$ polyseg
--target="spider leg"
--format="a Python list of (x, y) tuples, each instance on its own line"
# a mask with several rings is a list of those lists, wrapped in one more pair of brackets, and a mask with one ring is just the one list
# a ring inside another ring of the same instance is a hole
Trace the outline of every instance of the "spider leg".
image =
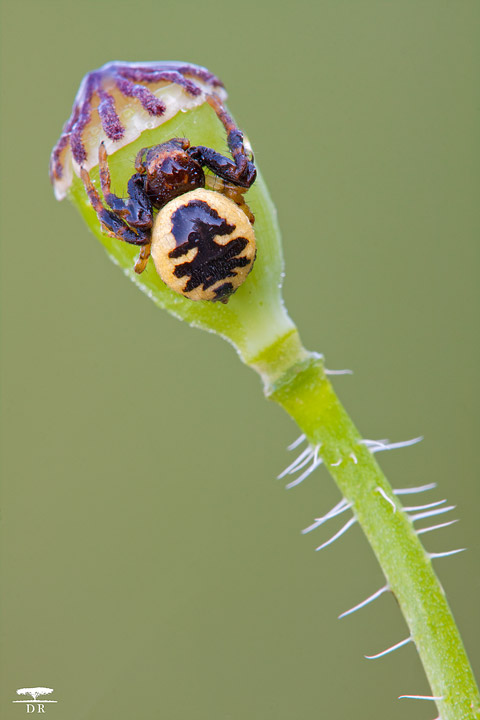
[(139, 227), (136, 231), (130, 228), (124, 220), (112, 210), (109, 210), (104, 207), (100, 197), (92, 182), (88, 172), (85, 168), (81, 168), (81, 178), (84, 184), (89, 200), (95, 211), (103, 229), (110, 237), (116, 238), (134, 245), (146, 245), (150, 243), (150, 232)]
[(149, 149), (149, 147), (145, 147), (140, 150), (137, 154), (135, 160), (135, 168), (138, 173), (146, 173), (146, 167), (144, 163), (145, 159), (145, 156)]
[(245, 201), (244, 196), (246, 189), (225, 181), (223, 178), (212, 175), (205, 175), (205, 187), (223, 194), (237, 204), (253, 225), (255, 217)]
[(207, 167), (220, 177), (229, 182), (248, 189), (252, 185), (256, 178), (256, 168), (252, 162), (248, 161), (244, 172), (240, 170), (234, 162), (211, 148), (200, 146), (192, 148), (189, 152), (190, 156), (197, 160), (200, 164)]
[(134, 267), (134, 271), (138, 274), (141, 274), (145, 269), (147, 265), (151, 252), (151, 242), (149, 242), (142, 246)]
[(209, 168), (217, 175), (227, 181), (248, 189), (256, 179), (256, 169), (254, 163), (249, 159), (244, 146), (243, 135), (231, 116), (227, 113), (220, 98), (216, 95), (207, 95), (207, 100), (224, 126), (227, 134), (227, 143), (233, 158), (233, 161), (210, 148), (203, 146), (199, 146), (189, 149), (188, 153), (203, 165)]
[(246, 171), (249, 160), (244, 147), (243, 138), (243, 134), (236, 125), (232, 117), (227, 113), (223, 104), (219, 96), (215, 94), (212, 94), (207, 97), (207, 101), (214, 110), (225, 128), (227, 135), (227, 143), (231, 152), (239, 173), (243, 175)]
[(127, 188), (128, 198), (126, 201), (111, 192), (111, 178), (108, 163), (107, 155), (104, 143), (102, 142), (99, 147), (99, 172), (102, 191), (105, 201), (115, 214), (122, 218), (132, 227), (144, 230), (152, 227), (153, 221), (153, 215), (151, 202), (145, 193), (144, 176), (138, 173), (133, 175), (128, 182)]

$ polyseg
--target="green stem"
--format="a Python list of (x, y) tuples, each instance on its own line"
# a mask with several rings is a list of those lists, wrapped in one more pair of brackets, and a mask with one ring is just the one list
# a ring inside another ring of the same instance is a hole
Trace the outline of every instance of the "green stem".
[(389, 588), (396, 598), (410, 630), (410, 636), (418, 651), (434, 696), (442, 699), (436, 701), (442, 720), (471, 720), (480, 718), (480, 698), (464, 647), (442, 589), (433, 569), (431, 560), (421, 544), (411, 523), (372, 454), (364, 444), (359, 443), (361, 436), (340, 402), (325, 374), (321, 357), (304, 351), (295, 331), (262, 353), (252, 364), (264, 379), (267, 396), (282, 406), (298, 424), (312, 446), (319, 448), (319, 455), (344, 496), (352, 505), (353, 514), (364, 532), (382, 568)]

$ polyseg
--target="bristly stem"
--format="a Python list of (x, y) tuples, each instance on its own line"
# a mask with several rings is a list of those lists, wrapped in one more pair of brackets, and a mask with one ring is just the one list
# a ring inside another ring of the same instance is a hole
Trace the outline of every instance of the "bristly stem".
[[(347, 501), (351, 504), (354, 516), (364, 532), (380, 564), (391, 592), (395, 595), (409, 628), (411, 640), (415, 645), (425, 669), (442, 720), (471, 720), (480, 718), (480, 697), (467, 656), (443, 591), (433, 569), (431, 559), (421, 544), (409, 518), (405, 512), (368, 447), (361, 440), (361, 436), (337, 397), (325, 373), (322, 358), (314, 354), (299, 352), (298, 361), (280, 374), (278, 364), (279, 346), (265, 351), (253, 363), (263, 376), (267, 396), (283, 407), (297, 423), (312, 447), (319, 448), (318, 453)], [(301, 347), (299, 340), (290, 334), (284, 340), (290, 349), (283, 355), (292, 361), (292, 346)]]

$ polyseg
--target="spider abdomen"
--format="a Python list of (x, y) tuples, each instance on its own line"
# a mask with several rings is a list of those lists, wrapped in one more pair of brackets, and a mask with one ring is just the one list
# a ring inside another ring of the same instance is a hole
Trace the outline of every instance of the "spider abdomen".
[(173, 290), (192, 300), (226, 301), (246, 279), (253, 266), (256, 250), (253, 227), (243, 211), (233, 201), (217, 192), (201, 188), (184, 194), (168, 203), (159, 211), (153, 228), (151, 254), (158, 273), (164, 282)]

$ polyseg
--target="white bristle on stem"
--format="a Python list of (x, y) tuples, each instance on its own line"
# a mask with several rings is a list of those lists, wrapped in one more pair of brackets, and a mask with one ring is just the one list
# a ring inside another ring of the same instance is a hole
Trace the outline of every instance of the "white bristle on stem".
[(428, 553), (430, 559), (434, 559), (439, 558), (452, 556), (462, 552), (466, 551), (466, 548), (459, 548), (454, 550), (436, 553)]
[(399, 699), (412, 699), (421, 700), (440, 701), (445, 700), (443, 696), (418, 695), (403, 695), (398, 698)]
[(403, 510), (408, 513), (409, 512), (413, 512), (430, 509), (431, 508), (437, 507), (447, 502), (446, 498), (441, 500), (433, 502), (428, 504), (413, 506), (408, 507), (408, 506), (403, 507)]
[(409, 637), (395, 644), (383, 651), (374, 655), (365, 656), (366, 659), (376, 659), (384, 656), (408, 644), (413, 640), (410, 636)]
[(316, 552), (330, 545), (331, 544), (345, 533), (346, 533), (351, 526), (356, 522), (356, 518), (352, 517), (344, 526), (327, 541), (322, 544), (316, 548)]
[(441, 514), (443, 514), (452, 510), (456, 507), (452, 505), (453, 506), (449, 506), (437, 508), (427, 511), (418, 513), (414, 515), (410, 515), (409, 517), (412, 522), (429, 517), (435, 516)]
[(375, 490), (376, 490), (376, 492), (380, 493), (383, 498), (391, 505), (394, 513), (395, 513), (397, 508), (396, 507), (395, 503), (387, 494), (382, 488), (378, 486)]
[(289, 489), (296, 486), (302, 482), (318, 467), (323, 463), (323, 461), (318, 454), (321, 446), (317, 446), (314, 451), (313, 456), (313, 461), (311, 465), (307, 469), (304, 473), (294, 480), (286, 485), (286, 488)]
[(367, 446), (372, 454), (379, 452), (390, 450), (397, 449), (414, 445), (418, 443), (424, 439), (420, 436), (415, 438), (404, 441), (397, 442), (393, 443), (387, 441), (361, 440), (358, 442)]
[(348, 503), (344, 498), (341, 501), (323, 516), (315, 519), (314, 523), (313, 523), (302, 531), (302, 534), (306, 534), (317, 528), (329, 520), (350, 509), (351, 507), (351, 503)]
[(394, 494), (399, 495), (415, 494), (431, 490), (436, 488), (437, 484), (435, 482), (412, 488), (401, 488), (393, 490)]
[(439, 524), (429, 527), (418, 529), (416, 532), (417, 535), (425, 534), (425, 533), (446, 527), (447, 527), (454, 524), (458, 522), (458, 519), (456, 519), (451, 521)]
[(306, 438), (306, 434), (301, 434), (294, 442), (290, 444), (287, 448), (288, 451), (291, 451), (295, 449), (300, 445), (303, 443)]
[(390, 589), (388, 585), (385, 585), (367, 598), (363, 601), (354, 606), (348, 610), (342, 613), (338, 616), (338, 620), (339, 619), (343, 618), (361, 609), (369, 604), (378, 598)]
[(295, 472), (309, 462), (310, 459), (313, 455), (313, 449), (309, 446), (283, 471), (277, 477), (277, 479), (283, 479), (286, 475), (291, 474)]
[(326, 375), (352, 375), (353, 371), (350, 369), (343, 369), (335, 370), (323, 368)]

